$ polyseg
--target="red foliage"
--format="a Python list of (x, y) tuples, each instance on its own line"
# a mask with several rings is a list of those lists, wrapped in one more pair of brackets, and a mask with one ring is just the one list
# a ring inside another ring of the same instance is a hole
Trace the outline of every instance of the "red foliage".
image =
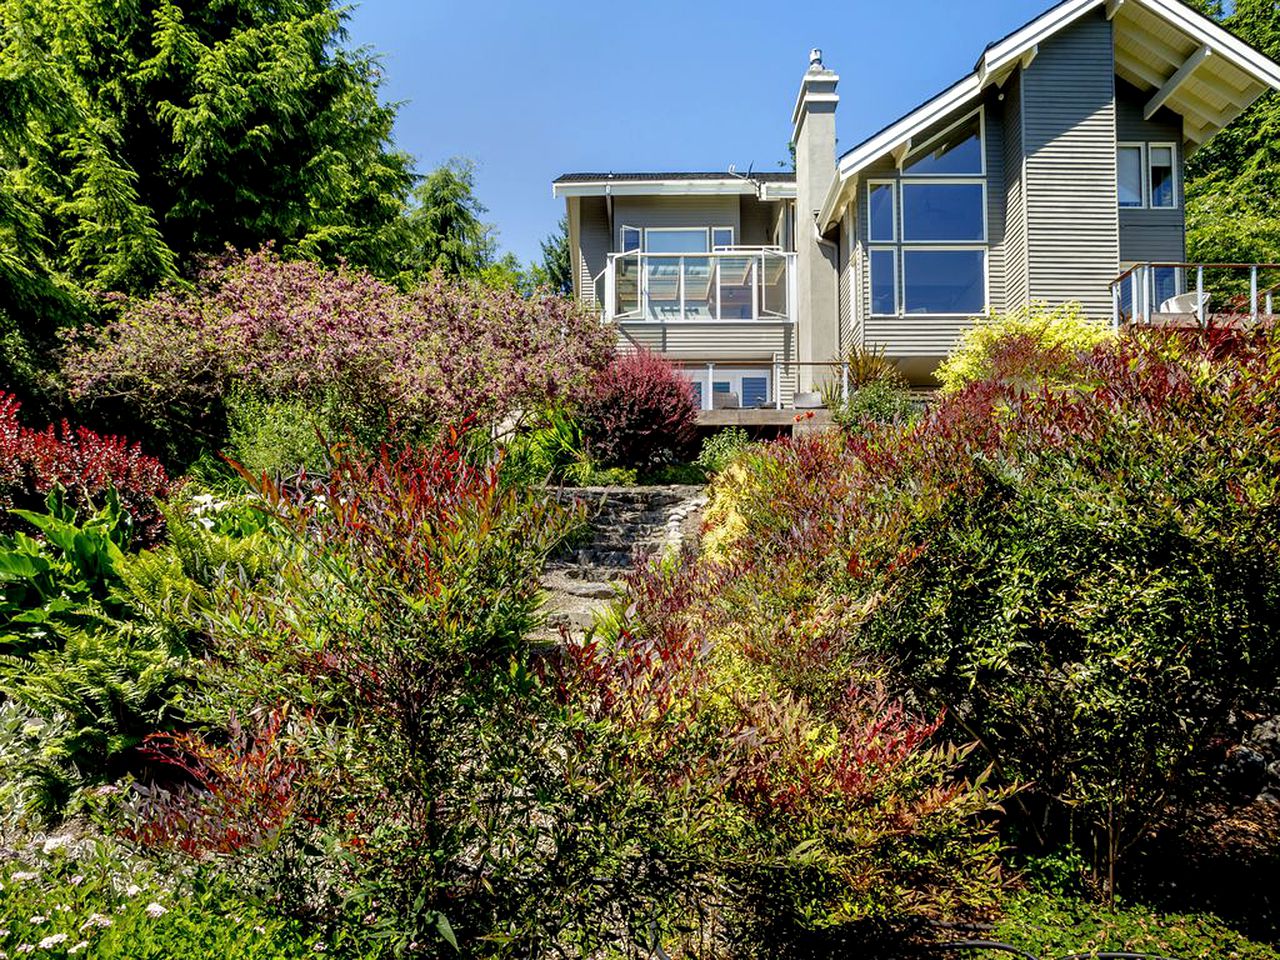
[(100, 500), (100, 495), (110, 489), (117, 491), (121, 504), (132, 516), (138, 537), (144, 544), (153, 543), (161, 531), (161, 518), (154, 499), (169, 492), (171, 482), (159, 461), (142, 453), (140, 446), (117, 436), (104, 437), (84, 427), (73, 427), (67, 422), (38, 431), (20, 426), (17, 416), (21, 404), (11, 396), (0, 391), (0, 508), (38, 507), (39, 499), (57, 486), (65, 490), (72, 505), (81, 508)]
[(232, 721), (228, 746), (214, 745), (195, 733), (160, 734), (149, 737), (144, 751), (154, 759), (178, 769), (191, 783), (172, 790), (136, 785), (128, 825), (121, 831), (128, 839), (149, 847), (176, 850), (197, 857), (209, 854), (229, 854), (258, 847), (278, 834), (294, 813), (297, 802), (297, 786), (304, 769), (296, 744), (286, 736), (284, 712), (275, 710), (260, 729), (251, 735), (236, 721)]
[(619, 356), (597, 378), (581, 410), (584, 436), (590, 455), (605, 466), (648, 467), (675, 460), (692, 442), (696, 433), (697, 411), (692, 385), (672, 364), (647, 350)]

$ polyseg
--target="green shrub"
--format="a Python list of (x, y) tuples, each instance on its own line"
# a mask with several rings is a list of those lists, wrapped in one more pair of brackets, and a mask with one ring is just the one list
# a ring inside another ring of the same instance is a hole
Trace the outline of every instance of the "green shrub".
[(852, 392), (848, 401), (833, 408), (833, 420), (847, 431), (859, 432), (869, 424), (885, 424), (898, 425), (909, 424), (919, 417), (921, 406), (904, 386), (884, 379), (861, 386)]
[(84, 956), (104, 960), (158, 960), (186, 956), (203, 956), (243, 960), (285, 960), (315, 956), (331, 947), (295, 921), (281, 919), (236, 895), (227, 883), (197, 871), (186, 877), (162, 879), (147, 862), (126, 856), (120, 848), (108, 842), (62, 835), (30, 839), (18, 855), (0, 863), (0, 948), (12, 957), (30, 953), (44, 957)]
[(751, 442), (749, 435), (741, 428), (731, 427), (712, 434), (704, 439), (696, 464), (708, 474), (718, 473), (726, 468)]
[(1148, 910), (1135, 906), (1102, 907), (1084, 900), (1032, 893), (1013, 897), (1004, 906), (1004, 916), (987, 936), (1042, 956), (1081, 955), (1086, 957), (1096, 952), (1128, 952), (1152, 954), (1184, 960), (1280, 960), (1280, 953), (1274, 947), (1248, 940), (1211, 915), (1154, 915)]
[(1022, 386), (1070, 379), (1071, 371), (1079, 372), (1073, 363), (1074, 356), (1107, 341), (1112, 335), (1108, 324), (1087, 317), (1079, 304), (1073, 302), (1053, 309), (1040, 302), (1003, 315), (994, 314), (966, 329), (959, 343), (935, 373), (944, 393), (955, 392), (974, 382), (995, 379)]
[(796, 596), (829, 597), (828, 631), (814, 635), (826, 665), (823, 671), (797, 672), (794, 654), (772, 656), (771, 667), (789, 685), (831, 695), (872, 672), (926, 711), (945, 710), (955, 739), (978, 742), (999, 783), (1023, 788), (1006, 807), (1010, 834), (1031, 850), (1077, 844), (1106, 888), (1135, 841), (1215, 790), (1214, 770), (1243, 717), (1270, 709), (1280, 660), (1280, 482), (1278, 345), (1267, 335), (1162, 333), (1115, 339), (1060, 368), (1069, 382), (1106, 385), (1036, 392), (998, 376), (941, 398), (918, 427), (877, 431), (852, 441), (836, 436), (774, 444), (737, 463), (718, 480), (707, 513), (709, 547), (722, 562), (766, 566)]

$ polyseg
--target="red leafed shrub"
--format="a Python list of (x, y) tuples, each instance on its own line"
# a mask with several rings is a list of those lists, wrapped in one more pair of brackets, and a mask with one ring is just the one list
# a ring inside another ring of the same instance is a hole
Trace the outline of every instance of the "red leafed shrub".
[(295, 738), (287, 735), (284, 712), (274, 710), (260, 729), (251, 732), (235, 721), (231, 722), (227, 746), (213, 745), (197, 733), (161, 734), (150, 737), (145, 752), (153, 759), (174, 768), (191, 781), (173, 790), (135, 785), (122, 832), (126, 838), (149, 847), (177, 850), (194, 857), (255, 849), (277, 836), (293, 815), (298, 797), (298, 782), (304, 771)]
[(694, 440), (698, 413), (692, 386), (671, 363), (648, 351), (619, 355), (595, 380), (581, 409), (584, 436), (589, 454), (602, 465), (645, 468), (672, 461), (682, 454)]
[[(133, 520), (136, 534), (143, 543), (153, 543), (160, 533), (161, 521), (154, 499), (167, 493), (171, 482), (159, 461), (142, 453), (140, 445), (112, 435), (105, 437), (83, 427), (73, 427), (65, 421), (38, 431), (21, 426), (16, 418), (21, 403), (11, 396), (0, 391), (0, 509), (37, 508), (44, 495), (57, 486), (65, 490), (70, 504), (80, 509), (100, 500), (105, 491), (114, 490)], [(0, 515), (0, 527), (6, 518)]]

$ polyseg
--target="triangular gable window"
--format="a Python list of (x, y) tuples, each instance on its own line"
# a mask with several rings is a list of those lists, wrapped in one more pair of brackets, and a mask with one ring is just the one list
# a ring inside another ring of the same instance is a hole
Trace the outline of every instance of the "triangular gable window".
[(984, 171), (982, 145), (982, 120), (980, 111), (946, 131), (906, 161), (903, 168), (903, 174), (914, 176), (929, 176), (982, 175)]

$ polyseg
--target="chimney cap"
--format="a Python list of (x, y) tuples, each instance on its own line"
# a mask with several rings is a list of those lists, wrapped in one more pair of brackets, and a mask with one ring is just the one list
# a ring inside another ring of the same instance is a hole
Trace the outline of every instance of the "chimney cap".
[(810, 68), (820, 68), (823, 66), (822, 59), (822, 50), (816, 47), (811, 49), (809, 56)]

